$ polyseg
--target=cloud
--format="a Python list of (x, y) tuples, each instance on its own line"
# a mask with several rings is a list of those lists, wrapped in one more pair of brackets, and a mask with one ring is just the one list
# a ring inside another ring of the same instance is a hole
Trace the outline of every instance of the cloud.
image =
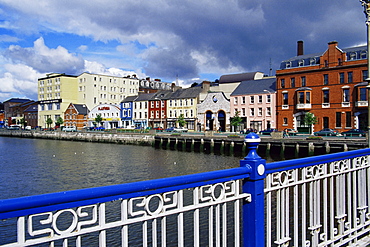
[(51, 71), (54, 72), (73, 74), (80, 72), (84, 67), (84, 61), (82, 58), (68, 52), (68, 50), (61, 46), (59, 46), (55, 49), (51, 49), (46, 46), (42, 37), (34, 41), (34, 47), (23, 48), (18, 45), (12, 45), (5, 51), (5, 55), (15, 63), (21, 63), (31, 67), (38, 71), (42, 73), (46, 73)]

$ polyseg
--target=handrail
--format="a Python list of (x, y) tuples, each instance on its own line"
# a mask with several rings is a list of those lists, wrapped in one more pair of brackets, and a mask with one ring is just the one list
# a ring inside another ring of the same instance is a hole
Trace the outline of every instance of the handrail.
[(0, 220), (20, 216), (62, 209), (68, 207), (74, 207), (99, 203), (115, 200), (166, 192), (174, 190), (180, 190), (217, 182), (223, 182), (238, 179), (248, 178), (251, 170), (249, 166), (201, 173), (188, 175), (144, 181), (115, 185), (84, 189), (52, 193), (41, 195), (30, 196), (17, 198), (0, 200)]
[(297, 159), (268, 163), (266, 165), (266, 174), (267, 174), (293, 169), (306, 167), (324, 163), (329, 162), (337, 161), (339, 160), (348, 159), (363, 155), (370, 155), (370, 148), (365, 148), (367, 149), (362, 149), (344, 152), (338, 153), (328, 154), (309, 157)]

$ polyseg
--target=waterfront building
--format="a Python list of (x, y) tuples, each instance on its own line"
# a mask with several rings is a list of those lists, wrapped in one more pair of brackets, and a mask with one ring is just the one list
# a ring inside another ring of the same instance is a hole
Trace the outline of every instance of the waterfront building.
[[(305, 55), (303, 52), (303, 42), (299, 40), (297, 48), (297, 56), (288, 59), (281, 62), (280, 69), (276, 71), (277, 85), (277, 109), (278, 113), (277, 122), (278, 129), (289, 128), (294, 128), (301, 132), (308, 132), (317, 131), (323, 128), (330, 128), (338, 130), (339, 132), (354, 128), (365, 129), (368, 124), (368, 98), (366, 86), (367, 86), (366, 78), (368, 77), (367, 66), (367, 56), (368, 54), (366, 46), (351, 47), (344, 49), (339, 48), (337, 41), (329, 42), (327, 50), (319, 53)], [(305, 124), (304, 120), (305, 116), (308, 112), (312, 113), (317, 119), (317, 123), (311, 126)]]
[[(23, 117), (23, 110), (26, 109), (21, 106), (24, 104), (30, 102), (35, 102), (29, 99), (13, 98), (10, 99), (3, 102), (4, 118), (4, 122), (5, 126), (8, 126), (12, 124), (12, 123), (13, 118), (14, 120), (13, 122), (19, 120)], [(14, 107), (14, 106), (18, 106), (19, 107)], [(13, 124), (17, 124), (15, 123), (13, 123)]]
[(5, 115), (4, 110), (0, 110), (0, 128), (4, 128), (5, 126)]
[(201, 103), (197, 104), (197, 120), (198, 118), (197, 126), (197, 130), (200, 131), (208, 130), (213, 131), (213, 130), (224, 131), (228, 130), (230, 127), (230, 100), (226, 98), (225, 94), (222, 92), (208, 92), (205, 98)]
[(200, 101), (199, 99), (200, 95), (203, 91), (203, 87), (199, 86), (183, 89), (178, 89), (171, 94), (167, 101), (167, 127), (176, 127), (178, 126), (177, 122), (179, 118), (182, 114), (186, 123), (185, 127), (191, 130), (196, 130), (197, 110), (197, 105)]
[(124, 99), (120, 104), (121, 112), (121, 117), (122, 125), (120, 125), (124, 128), (129, 128), (130, 126), (134, 126), (133, 117), (133, 111), (134, 113), (133, 104), (134, 100), (139, 96), (136, 95), (134, 96), (129, 96)]
[(243, 81), (239, 85), (230, 96), (230, 105), (231, 117), (236, 117), (237, 112), (243, 121), (236, 131), (251, 128), (260, 131), (264, 129), (276, 128), (276, 107), (275, 103), (276, 77), (264, 77), (263, 79)]
[(104, 104), (119, 105), (122, 100), (127, 96), (137, 95), (139, 91), (139, 80), (135, 75), (123, 77), (85, 73), (78, 76), (78, 104), (84, 104), (90, 109), (91, 109), (98, 105)]
[(89, 110), (86, 105), (82, 104), (76, 104), (70, 103), (70, 104), (64, 114), (64, 126), (71, 127), (76, 127), (77, 130), (81, 130), (84, 127), (88, 126), (88, 116)]
[(149, 101), (149, 106), (148, 110), (149, 114), (148, 121), (148, 126), (154, 128), (154, 127), (158, 127), (167, 128), (167, 102), (168, 98), (173, 94), (172, 90), (163, 90), (158, 92), (153, 95), (153, 96)]
[[(88, 127), (104, 127), (104, 129), (112, 129), (121, 127), (121, 122), (120, 113), (121, 111), (119, 107), (120, 106), (108, 104), (102, 104), (94, 107), (88, 114)], [(100, 115), (102, 122), (98, 124), (96, 121), (96, 116)]]
[(134, 108), (133, 121), (135, 126), (138, 127), (143, 128), (147, 128), (148, 126), (148, 108), (149, 100), (151, 100), (155, 94), (156, 93), (152, 93), (148, 94), (143, 93), (138, 95), (138, 96), (134, 101)]
[(26, 126), (30, 126), (32, 128), (36, 128), (38, 125), (38, 103), (36, 102), (27, 107), (24, 111), (24, 117), (26, 124)]
[[(28, 107), (36, 105), (37, 107), (37, 102), (36, 102), (32, 100), (27, 100), (29, 101), (25, 101), (22, 103), (14, 104), (10, 106), (7, 106), (7, 113), (8, 117), (7, 122), (8, 122), (8, 126), (13, 125), (25, 126), (28, 124), (25, 118), (25, 111)], [(24, 120), (25, 122), (23, 123), (22, 121)]]
[(175, 84), (173, 83), (163, 82), (159, 79), (150, 80), (152, 79), (149, 77), (145, 78), (147, 79), (141, 79), (139, 83), (139, 92), (142, 93), (154, 93), (161, 90), (172, 90), (175, 86)]
[(46, 128), (48, 119), (52, 120), (54, 125), (58, 118), (63, 116), (68, 106), (72, 103), (78, 103), (78, 96), (77, 77), (75, 76), (63, 74), (51, 73), (53, 74), (47, 74), (46, 77), (40, 78), (38, 80), (38, 103), (39, 107), (38, 112), (38, 126)]

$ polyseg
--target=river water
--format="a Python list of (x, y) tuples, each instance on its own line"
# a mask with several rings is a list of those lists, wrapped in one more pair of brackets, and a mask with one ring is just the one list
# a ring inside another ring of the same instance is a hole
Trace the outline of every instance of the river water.
[(70, 190), (102, 186), (175, 176), (239, 167), (240, 157), (188, 152), (155, 149), (153, 147), (98, 143), (63, 141), (53, 140), (0, 137), (0, 199), (12, 198)]

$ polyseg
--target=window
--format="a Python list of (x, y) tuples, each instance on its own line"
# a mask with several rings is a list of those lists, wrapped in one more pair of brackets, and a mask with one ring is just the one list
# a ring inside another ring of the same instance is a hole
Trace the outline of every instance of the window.
[(299, 104), (303, 104), (304, 102), (304, 92), (298, 92), (298, 102)]
[(245, 101), (245, 96), (243, 96), (242, 99), (242, 104), (245, 104), (246, 100)]
[(352, 83), (353, 81), (353, 72), (348, 72), (347, 75), (347, 79), (348, 83)]
[(288, 105), (288, 93), (283, 93), (283, 105)]
[(250, 116), (254, 116), (255, 114), (254, 108), (251, 108), (250, 111)]
[(262, 103), (262, 95), (259, 95), (258, 98), (258, 103)]
[(234, 105), (237, 105), (238, 103), (238, 98), (236, 97), (234, 97)]
[(303, 76), (301, 78), (301, 85), (302, 87), (306, 87), (306, 78), (307, 77)]
[(360, 88), (360, 92), (359, 99), (361, 101), (367, 101), (367, 89), (365, 88)]
[(266, 110), (266, 114), (267, 116), (271, 116), (271, 107), (267, 107)]
[(368, 77), (368, 71), (367, 70), (363, 70), (362, 73), (363, 81), (367, 81), (366, 80)]
[(305, 92), (306, 96), (306, 104), (310, 104), (310, 92)]
[(285, 79), (281, 79), (281, 88), (285, 88)]
[(250, 103), (253, 104), (254, 104), (254, 96), (250, 96)]
[(339, 80), (340, 84), (343, 84), (344, 82), (344, 73), (342, 72), (340, 73), (339, 74)]
[(245, 116), (245, 108), (242, 108), (242, 116)]
[(266, 103), (271, 103), (271, 95), (269, 94), (267, 95), (266, 96)]
[(324, 85), (328, 85), (329, 77), (328, 79), (328, 74), (324, 74), (323, 77), (323, 83)]
[(343, 102), (350, 102), (350, 99), (349, 88), (345, 88), (344, 90), (343, 88)]
[(295, 86), (295, 78), (291, 78), (291, 87), (294, 88)]
[(258, 108), (258, 116), (262, 116), (262, 108)]
[(329, 90), (323, 90), (323, 103), (329, 103), (329, 99), (330, 93), (329, 95)]
[(329, 128), (329, 118), (327, 117), (323, 117), (323, 128)]
[(346, 112), (346, 123), (345, 127), (351, 127), (351, 112)]
[(336, 126), (337, 128), (341, 128), (341, 112), (336, 112)]
[(283, 125), (288, 125), (288, 118), (284, 118), (283, 121)]

